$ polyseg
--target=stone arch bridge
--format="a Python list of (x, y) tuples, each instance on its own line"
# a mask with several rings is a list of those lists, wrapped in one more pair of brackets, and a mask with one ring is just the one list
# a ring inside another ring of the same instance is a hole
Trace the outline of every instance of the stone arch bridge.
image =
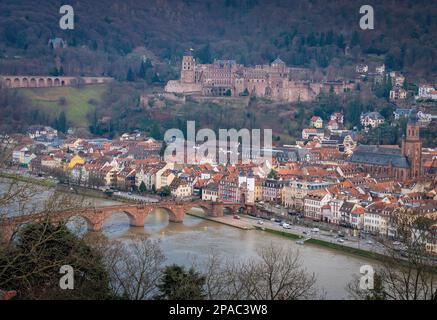
[[(163, 201), (163, 202), (140, 204), (125, 204), (94, 208), (82, 208), (51, 213), (48, 215), (53, 223), (67, 221), (73, 217), (81, 217), (87, 221), (89, 231), (100, 231), (105, 221), (115, 213), (124, 213), (129, 217), (130, 225), (140, 227), (144, 225), (145, 220), (150, 213), (156, 209), (165, 209), (168, 213), (170, 222), (183, 222), (186, 212), (193, 208), (202, 208), (209, 216), (216, 217), (223, 216), (227, 209), (232, 215), (241, 212), (247, 212), (254, 208), (240, 204), (209, 202), (204, 201), (182, 202)], [(0, 222), (0, 233), (2, 242), (8, 242), (20, 225), (33, 221), (33, 222), (42, 221), (48, 217), (47, 213), (35, 214), (2, 219)]]

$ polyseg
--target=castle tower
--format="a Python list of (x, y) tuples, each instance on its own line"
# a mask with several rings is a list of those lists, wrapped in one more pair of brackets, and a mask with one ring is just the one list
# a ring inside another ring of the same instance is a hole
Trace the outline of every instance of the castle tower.
[(421, 156), (422, 148), (422, 144), (420, 140), (420, 126), (418, 120), (417, 111), (413, 110), (410, 114), (408, 123), (407, 124), (406, 137), (402, 144), (402, 151), (404, 156), (408, 159), (410, 166), (410, 178), (416, 178), (422, 175), (422, 161)]
[(190, 55), (188, 56), (183, 56), (181, 72), (181, 82), (184, 83), (194, 83), (195, 81), (195, 62), (194, 58)]

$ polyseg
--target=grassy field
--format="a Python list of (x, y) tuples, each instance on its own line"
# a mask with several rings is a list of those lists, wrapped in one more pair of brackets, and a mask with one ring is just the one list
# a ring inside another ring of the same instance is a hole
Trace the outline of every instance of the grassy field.
[[(64, 110), (66, 114), (67, 120), (78, 126), (88, 126), (89, 122), (86, 115), (91, 111), (93, 107), (90, 101), (93, 100), (100, 102), (103, 94), (107, 89), (107, 85), (103, 84), (97, 85), (88, 85), (81, 88), (71, 87), (34, 88), (24, 88), (19, 90), (32, 101), (33, 105), (51, 113), (52, 112), (56, 115), (62, 110)], [(61, 105), (60, 100), (63, 96), (65, 99), (65, 104)]]

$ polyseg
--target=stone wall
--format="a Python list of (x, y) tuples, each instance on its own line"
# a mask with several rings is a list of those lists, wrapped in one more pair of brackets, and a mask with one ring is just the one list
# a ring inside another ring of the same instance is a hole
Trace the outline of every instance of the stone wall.
[(181, 81), (177, 80), (170, 80), (165, 87), (165, 92), (174, 93), (188, 94), (195, 93), (201, 93), (202, 91), (202, 85), (199, 83), (182, 83)]

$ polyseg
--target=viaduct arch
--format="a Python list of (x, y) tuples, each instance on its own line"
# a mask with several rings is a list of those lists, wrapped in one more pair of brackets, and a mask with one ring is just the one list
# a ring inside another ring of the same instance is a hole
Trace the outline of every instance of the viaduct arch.
[(109, 77), (77, 77), (55, 76), (36, 76), (26, 75), (22, 76), (4, 75), (0, 75), (0, 80), (9, 88), (30, 88), (53, 87), (70, 86), (77, 85), (79, 82), (85, 84), (99, 84), (112, 82), (113, 78)]

